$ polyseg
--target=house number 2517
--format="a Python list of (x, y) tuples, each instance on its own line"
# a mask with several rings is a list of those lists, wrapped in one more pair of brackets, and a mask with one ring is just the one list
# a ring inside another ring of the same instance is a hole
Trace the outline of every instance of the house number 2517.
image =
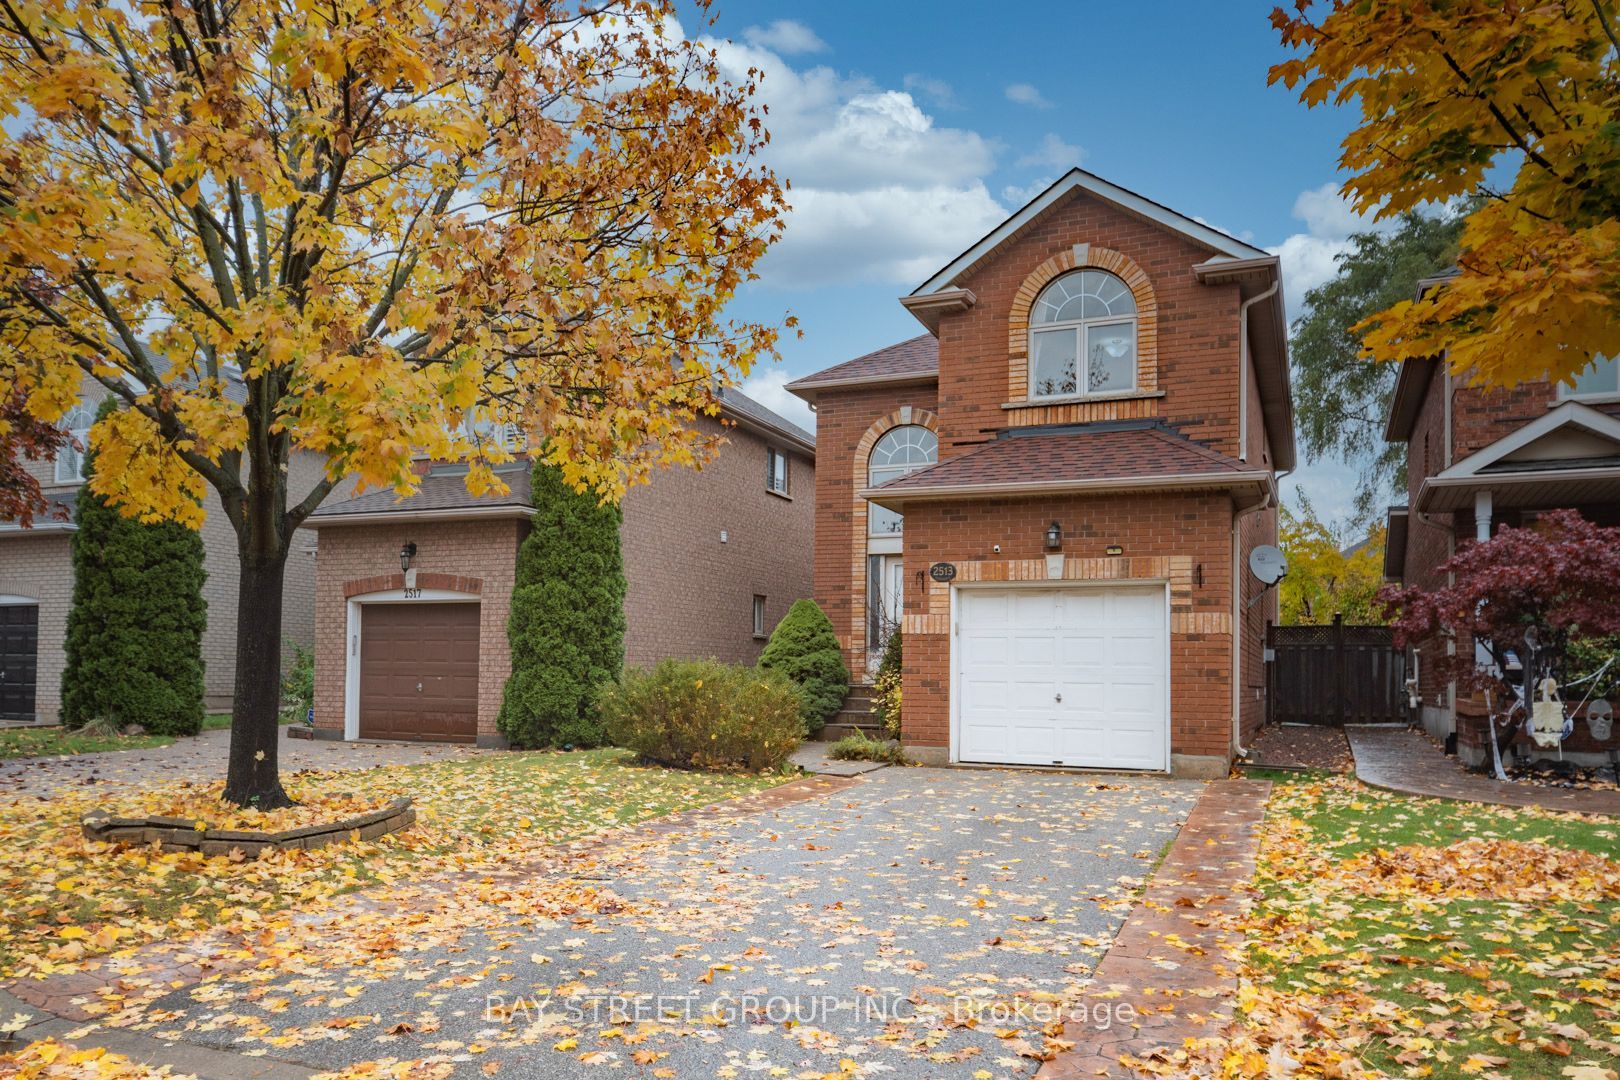
[(421, 597), (421, 588), (403, 588), (403, 597), (406, 599), (416, 599)]

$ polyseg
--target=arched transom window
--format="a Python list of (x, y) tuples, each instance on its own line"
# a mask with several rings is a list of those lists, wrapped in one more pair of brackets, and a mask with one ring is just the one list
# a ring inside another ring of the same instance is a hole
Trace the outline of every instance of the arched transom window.
[(1137, 369), (1137, 306), (1131, 291), (1119, 277), (1101, 270), (1082, 270), (1064, 275), (1049, 284), (1038, 296), (1031, 312), (1030, 391), (1032, 397), (1067, 397), (1127, 392), (1135, 389)]
[[(920, 425), (906, 425), (893, 428), (878, 439), (869, 456), (868, 485), (873, 487), (908, 474), (936, 462), (938, 441), (934, 432)], [(902, 529), (902, 515), (871, 503), (868, 510), (869, 535), (898, 535)]]

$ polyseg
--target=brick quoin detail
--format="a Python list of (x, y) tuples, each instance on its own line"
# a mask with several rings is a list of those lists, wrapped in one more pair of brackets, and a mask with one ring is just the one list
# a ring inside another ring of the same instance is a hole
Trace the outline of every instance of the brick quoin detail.
[[(852, 596), (863, 599), (866, 594), (867, 524), (868, 502), (858, 493), (867, 487), (870, 454), (877, 441), (890, 430), (903, 426), (922, 426), (938, 435), (937, 419), (932, 412), (906, 405), (887, 414), (872, 424), (857, 443), (853, 459), (854, 489), (851, 518), (854, 541), (851, 563), (851, 581)], [(866, 631), (866, 608), (863, 602), (852, 603), (849, 641), (847, 647), (852, 672), (858, 680), (865, 675)]]
[[(481, 594), (483, 589), (483, 579), (441, 573), (419, 572), (416, 577), (415, 588), (447, 591), (468, 594)], [(404, 574), (393, 574), (350, 580), (343, 585), (343, 594), (345, 598), (377, 592), (400, 590), (407, 586)]]
[[(1155, 293), (1147, 273), (1126, 255), (1111, 249), (1085, 244), (1078, 245), (1051, 257), (1036, 267), (1024, 280), (1014, 295), (1008, 316), (1009, 402), (1030, 401), (1028, 386), (1030, 312), (1037, 297), (1045, 287), (1060, 276), (1076, 270), (1095, 269), (1109, 272), (1120, 278), (1131, 291), (1137, 307), (1137, 391), (1144, 393), (1156, 391), (1158, 383), (1157, 337), (1158, 307)], [(1143, 415), (1157, 415), (1155, 408)]]

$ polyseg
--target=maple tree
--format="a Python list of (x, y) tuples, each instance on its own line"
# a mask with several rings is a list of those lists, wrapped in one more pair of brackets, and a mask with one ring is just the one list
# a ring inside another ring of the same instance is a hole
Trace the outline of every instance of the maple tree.
[(1343, 188), (1356, 211), (1391, 217), (1428, 202), (1477, 199), (1462, 228), (1457, 276), (1419, 299), (1407, 297), (1358, 324), (1366, 354), (1384, 361), (1444, 355), (1453, 373), (1497, 386), (1541, 379), (1571, 381), (1598, 355), (1620, 355), (1620, 142), (1614, 138), (1614, 118), (1620, 110), (1620, 6), (1612, 0), (1557, 0), (1528, 4), (1481, 0), (1334, 2), (1315, 20), (1312, 0), (1296, 0), (1294, 15), (1278, 7), (1271, 17), (1284, 45), (1305, 53), (1271, 67), (1268, 81), (1298, 88), (1305, 105), (1359, 103), (1360, 123), (1343, 141), (1340, 166), (1351, 174)]
[(1331, 624), (1336, 614), (1354, 625), (1383, 623), (1383, 609), (1377, 598), (1382, 582), (1386, 529), (1377, 524), (1359, 541), (1353, 543), (1346, 529), (1323, 522), (1308, 497), (1301, 492), (1298, 509), (1282, 506), (1279, 524), (1279, 543), (1287, 557), (1288, 571), (1278, 584), (1280, 622), (1285, 625)]
[(25, 405), (25, 398), (18, 389), (0, 396), (0, 520), (13, 521), (30, 528), (36, 515), (45, 513), (50, 509), (37, 479), (26, 467), (25, 462), (50, 460), (68, 440), (67, 432), (30, 414)]
[[(1397, 643), (1403, 647), (1435, 638), (1457, 642), (1455, 654), (1435, 658), (1442, 675), (1470, 686), (1497, 689), (1510, 701), (1511, 690), (1504, 683), (1511, 654), (1523, 664), (1524, 685), (1533, 687), (1545, 676), (1565, 677), (1563, 666), (1573, 641), (1620, 635), (1620, 607), (1614, 603), (1614, 583), (1620, 580), (1620, 528), (1597, 526), (1572, 509), (1546, 512), (1533, 527), (1500, 529), (1490, 540), (1466, 545), (1437, 568), (1450, 584), (1429, 591), (1417, 586), (1387, 588), (1381, 596), (1393, 611)], [(1471, 643), (1482, 643), (1492, 659), (1492, 667), (1483, 669), (1476, 664)]]
[[(272, 807), (286, 802), (276, 766), (282, 575), (292, 533), (344, 478), (409, 493), (414, 453), (465, 463), (472, 492), (501, 488), (493, 467), (513, 456), (491, 427), (527, 431), (570, 484), (611, 499), (661, 464), (701, 461), (717, 442), (689, 424), (696, 411), (714, 411), (713, 389), (774, 349), (777, 328), (725, 319), (722, 308), (781, 229), (784, 190), (756, 156), (768, 137), (754, 95), (757, 72), (728, 81), (711, 49), (682, 35), (671, 0), (287, 2), (41, 0), (0, 11), (0, 337), (0, 395), (22, 395), (28, 416), (50, 424), (72, 409), (89, 377), (128, 404), (91, 430), (99, 464), (93, 488), (130, 516), (198, 525), (211, 487), (236, 534), (241, 569), (235, 704), (225, 798)], [(289, 461), (301, 450), (324, 458), (324, 474), (306, 490), (289, 490)]]

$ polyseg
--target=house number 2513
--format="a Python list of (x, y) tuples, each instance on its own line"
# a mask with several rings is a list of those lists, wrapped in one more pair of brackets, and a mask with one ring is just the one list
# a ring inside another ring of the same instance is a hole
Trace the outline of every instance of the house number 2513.
[(406, 599), (416, 599), (421, 597), (421, 588), (403, 588), (403, 597)]

